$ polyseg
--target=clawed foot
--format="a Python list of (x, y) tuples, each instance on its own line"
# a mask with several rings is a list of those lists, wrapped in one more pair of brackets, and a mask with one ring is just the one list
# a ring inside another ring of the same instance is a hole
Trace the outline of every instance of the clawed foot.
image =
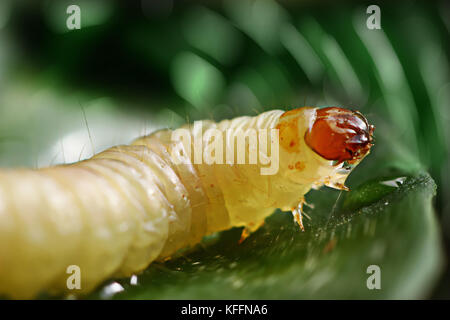
[(297, 206), (297, 207), (292, 209), (292, 213), (294, 218), (294, 220), (299, 226), (300, 228), (304, 233), (305, 229), (303, 223), (303, 215), (307, 216), (309, 218), (303, 211), (303, 205), (307, 204), (306, 205), (310, 206), (312, 205), (308, 205), (304, 199), (302, 198)]

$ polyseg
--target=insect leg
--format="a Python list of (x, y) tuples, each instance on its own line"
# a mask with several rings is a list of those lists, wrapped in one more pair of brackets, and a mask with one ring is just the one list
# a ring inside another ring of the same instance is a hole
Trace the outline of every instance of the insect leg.
[(294, 220), (300, 227), (303, 232), (305, 231), (303, 223), (303, 205), (305, 204), (305, 200), (302, 198), (296, 208), (293, 208), (292, 212), (294, 219)]
[(245, 227), (242, 232), (241, 237), (238, 243), (240, 244), (251, 235), (251, 233), (255, 231), (264, 225), (264, 219), (262, 222), (255, 224), (249, 224), (249, 226)]

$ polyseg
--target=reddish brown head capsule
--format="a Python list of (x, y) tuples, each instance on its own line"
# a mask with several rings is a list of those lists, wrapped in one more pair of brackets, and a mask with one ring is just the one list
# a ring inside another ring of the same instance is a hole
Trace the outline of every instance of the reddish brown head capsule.
[(364, 116), (359, 112), (337, 107), (329, 107), (317, 110), (315, 121), (305, 135), (305, 141), (309, 147), (322, 157), (328, 160), (335, 160), (338, 164), (344, 161), (351, 163), (357, 162), (367, 154), (372, 146), (374, 126), (368, 124)]

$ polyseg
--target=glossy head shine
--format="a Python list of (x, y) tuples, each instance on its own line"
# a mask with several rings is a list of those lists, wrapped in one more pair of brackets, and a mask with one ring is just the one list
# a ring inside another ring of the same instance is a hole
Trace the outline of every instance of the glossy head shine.
[(335, 161), (339, 164), (345, 161), (350, 164), (357, 163), (363, 159), (369, 152), (373, 144), (373, 135), (374, 127), (368, 123), (365, 117), (359, 112), (337, 107), (329, 107), (316, 110), (316, 116), (309, 129), (307, 130), (304, 138), (307, 145), (315, 152), (325, 159)]

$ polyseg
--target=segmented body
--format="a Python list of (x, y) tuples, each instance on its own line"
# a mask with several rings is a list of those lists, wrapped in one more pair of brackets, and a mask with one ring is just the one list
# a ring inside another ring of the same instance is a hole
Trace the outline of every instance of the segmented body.
[[(28, 169), (0, 170), (0, 294), (15, 298), (30, 298), (42, 291), (66, 292), (67, 266), (78, 265), (81, 271), (81, 292), (88, 292), (110, 276), (128, 276), (144, 269), (154, 260), (169, 257), (179, 249), (200, 242), (203, 236), (235, 226), (246, 226), (252, 232), (277, 208), (292, 210), (302, 203), (303, 195), (312, 188), (325, 184), (337, 187), (342, 186), (348, 172), (342, 173), (342, 165), (336, 166), (307, 147), (303, 138), (316, 114), (315, 108), (301, 108), (288, 112), (274, 110), (252, 117), (241, 117), (216, 123), (209, 121), (203, 121), (203, 131), (214, 127), (225, 134), (226, 130), (279, 129), (279, 171), (272, 175), (261, 175), (261, 164), (196, 164), (189, 160), (182, 164), (174, 162), (172, 149), (182, 142), (171, 141), (171, 130), (163, 130), (137, 140), (130, 145), (114, 147), (81, 162), (36, 170)], [(202, 134), (187, 126), (193, 138)]]

